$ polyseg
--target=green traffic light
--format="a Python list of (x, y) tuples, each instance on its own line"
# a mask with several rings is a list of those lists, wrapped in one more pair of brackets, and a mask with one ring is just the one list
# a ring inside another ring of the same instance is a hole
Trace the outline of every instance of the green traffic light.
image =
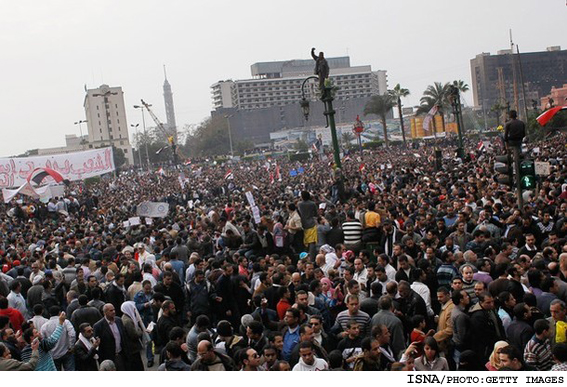
[(530, 189), (534, 188), (536, 184), (534, 176), (523, 176), (521, 179), (521, 187), (524, 189)]

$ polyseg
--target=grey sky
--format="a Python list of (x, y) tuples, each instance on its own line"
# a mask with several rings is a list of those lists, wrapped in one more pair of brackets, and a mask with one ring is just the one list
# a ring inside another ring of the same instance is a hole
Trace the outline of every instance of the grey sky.
[[(90, 89), (103, 83), (123, 87), (129, 124), (141, 122), (140, 113), (131, 107), (142, 98), (154, 105), (156, 114), (165, 122), (162, 92), (163, 76), (162, 65), (167, 64), (168, 77), (173, 89), (178, 127), (198, 123), (209, 115), (211, 108), (210, 85), (219, 80), (250, 78), (250, 64), (260, 61), (308, 58), (312, 45), (329, 56), (350, 55), (352, 65), (372, 65), (373, 70), (384, 69), (388, 71), (389, 88), (398, 83), (412, 91), (405, 105), (416, 105), (426, 87), (434, 82), (461, 79), (470, 84), (469, 60), (480, 52), (492, 52), (509, 47), (508, 29), (512, 28), (515, 40), (522, 52), (539, 51), (556, 44), (567, 50), (567, 36), (564, 32), (567, 8), (564, 0), (478, 0), (474, 1), (434, 0), (325, 1), (317, 0), (259, 1), (103, 0), (91, 1), (69, 0), (0, 0), (0, 97), (1, 127), (0, 155), (7, 156), (21, 153), (29, 149), (64, 145), (64, 134), (80, 133), (73, 122), (84, 118), (83, 103), (85, 83)], [(471, 104), (471, 92), (465, 99)]]

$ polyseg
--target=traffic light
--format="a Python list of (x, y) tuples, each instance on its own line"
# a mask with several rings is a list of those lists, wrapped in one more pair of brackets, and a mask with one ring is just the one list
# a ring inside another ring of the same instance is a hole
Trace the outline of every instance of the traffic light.
[(514, 178), (514, 174), (512, 162), (512, 158), (508, 155), (495, 156), (494, 171), (499, 174), (496, 177), (496, 181), (501, 184), (507, 185), (513, 188)]
[(520, 165), (520, 174), (521, 188), (526, 190), (530, 190), (534, 189), (536, 185), (536, 181), (535, 166), (534, 160), (523, 160)]

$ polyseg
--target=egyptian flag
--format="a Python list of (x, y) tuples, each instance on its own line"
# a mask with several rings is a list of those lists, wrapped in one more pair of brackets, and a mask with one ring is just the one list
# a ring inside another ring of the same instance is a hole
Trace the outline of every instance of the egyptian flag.
[(559, 111), (563, 110), (567, 110), (567, 106), (558, 106), (547, 110), (537, 117), (536, 119), (541, 126), (545, 126)]
[(477, 146), (477, 150), (480, 152), (484, 151), (485, 147), (484, 143), (483, 141), (479, 141), (479, 142)]
[(166, 174), (162, 167), (160, 167), (157, 171), (158, 174), (162, 176), (166, 176)]
[(190, 159), (188, 159), (185, 163), (185, 165), (189, 166), (190, 164), (191, 166), (191, 162), (192, 163)]
[(280, 172), (280, 167), (277, 163), (276, 165), (275, 178), (279, 181), (281, 181), (282, 180)]
[(363, 163), (361, 163), (359, 167), (359, 172), (363, 172), (365, 169), (365, 164)]
[(274, 184), (274, 177), (273, 172), (270, 172), (270, 184)]
[(225, 180), (234, 179), (234, 176), (231, 169), (230, 170), (229, 169), (225, 175)]

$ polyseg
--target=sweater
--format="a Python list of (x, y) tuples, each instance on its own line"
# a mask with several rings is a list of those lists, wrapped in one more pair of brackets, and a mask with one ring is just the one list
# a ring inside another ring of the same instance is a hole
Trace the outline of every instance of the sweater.
[(21, 362), (14, 359), (10, 359), (0, 358), (0, 371), (33, 371), (37, 364), (39, 357), (39, 353), (37, 350), (31, 352), (31, 356), (28, 362)]
[(320, 359), (316, 357), (314, 357), (314, 361), (312, 365), (310, 365), (306, 364), (303, 360), (303, 358), (300, 359), (298, 363), (294, 366), (292, 371), (319, 371), (328, 370), (328, 366), (327, 362), (322, 359)]

